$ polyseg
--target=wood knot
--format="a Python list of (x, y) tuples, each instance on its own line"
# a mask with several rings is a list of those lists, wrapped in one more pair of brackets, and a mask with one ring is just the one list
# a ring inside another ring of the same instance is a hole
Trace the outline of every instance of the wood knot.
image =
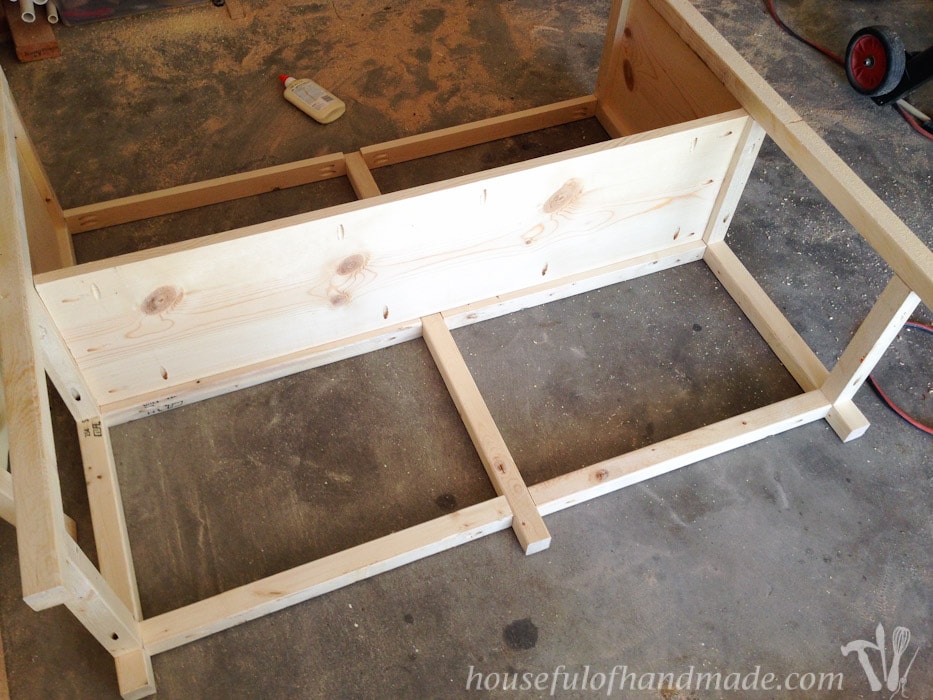
[(558, 213), (572, 207), (583, 191), (583, 187), (581, 182), (574, 178), (572, 178), (566, 182), (553, 194), (548, 199), (543, 206), (544, 212), (549, 214)]
[(172, 309), (180, 302), (183, 296), (183, 290), (174, 286), (166, 285), (158, 288), (149, 294), (142, 303), (141, 308), (144, 313), (148, 315), (157, 315), (163, 313)]
[(331, 294), (329, 300), (332, 307), (339, 307), (347, 305), (350, 301), (351, 297), (349, 293), (341, 290), (337, 290)]
[(634, 69), (631, 63), (628, 59), (625, 59), (623, 63), (623, 75), (626, 86), (629, 91), (634, 91), (635, 85)]
[(596, 481), (601, 482), (608, 478), (609, 474), (608, 470), (604, 468), (595, 472), (594, 477)]
[(337, 274), (343, 276), (350, 276), (355, 274), (364, 268), (367, 262), (367, 258), (361, 254), (353, 254), (343, 259), (339, 264), (336, 269)]

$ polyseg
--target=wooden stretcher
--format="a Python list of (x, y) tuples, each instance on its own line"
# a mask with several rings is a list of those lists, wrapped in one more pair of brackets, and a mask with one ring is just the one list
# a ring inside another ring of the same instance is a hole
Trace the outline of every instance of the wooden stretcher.
[[(851, 399), (920, 300), (933, 307), (933, 254), (685, 0), (615, 0), (595, 94), (510, 115), (333, 155), (65, 211), (60, 208), (20, 121), (4, 79), (0, 136), (0, 284), (3, 376), (10, 433), (12, 477), (0, 482), (0, 514), (15, 513), (24, 600), (36, 610), (64, 604), (115, 658), (122, 696), (132, 699), (154, 693), (151, 656), (487, 534), (511, 528), (527, 554), (545, 549), (552, 539), (544, 517), (561, 509), (794, 427), (825, 418), (844, 441), (860, 436), (869, 425)], [(423, 336), (498, 494), (492, 499), (154, 617), (142, 614), (108, 430), (120, 423)], [(801, 394), (531, 486), (525, 483), (450, 333), (457, 327), (668, 268), (703, 260), (800, 385)], [(889, 264), (891, 280), (835, 365), (827, 370), (730, 249), (725, 234), (766, 133)], [(359, 202), (75, 267), (70, 236), (79, 232), (335, 177), (349, 177)], [(382, 196), (371, 170), (595, 115), (612, 140), (553, 156)], [(68, 535), (56, 468), (45, 376), (49, 377), (77, 422), (100, 569)]]

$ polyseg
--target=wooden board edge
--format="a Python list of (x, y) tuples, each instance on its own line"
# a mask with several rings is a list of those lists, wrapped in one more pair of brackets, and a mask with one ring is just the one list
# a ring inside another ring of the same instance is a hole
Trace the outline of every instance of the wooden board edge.
[[(492, 499), (231, 590), (142, 621), (140, 627), (145, 649), (149, 654), (159, 654), (245, 622), (285, 608), (358, 581), (504, 529), (510, 526), (512, 515), (504, 495)], [(547, 515), (635, 483), (825, 417), (831, 407), (819, 390), (789, 398), (529, 487), (541, 515)]]
[(512, 514), (504, 497), (500, 496), (423, 523), (399, 531), (189, 605), (142, 621), (140, 625), (145, 649), (151, 654), (158, 654), (242, 623), (305, 601), (345, 586), (507, 528), (511, 525)]
[(427, 157), (555, 126), (559, 126), (594, 116), (596, 108), (596, 96), (589, 95), (466, 124), (419, 134), (361, 148), (360, 152), (368, 167), (373, 169)]
[(141, 617), (141, 606), (121, 494), (109, 431), (100, 418), (83, 420), (78, 426), (78, 436), (100, 574), (137, 620)]
[(547, 549), (551, 541), (551, 535), (546, 526), (516, 464), (442, 315), (438, 313), (422, 318), (423, 337), (497, 494), (505, 496), (513, 515), (512, 526), (526, 555)]
[(633, 484), (703, 460), (825, 417), (831, 406), (820, 390), (814, 390), (677, 436), (531, 486), (531, 492), (544, 516)]
[(0, 227), (0, 336), (0, 356), (2, 360), (6, 418), (8, 425), (14, 496), (17, 512), (17, 536), (23, 599), (36, 610), (58, 605), (70, 599), (64, 576), (67, 534), (58, 475), (46, 382), (40, 347), (39, 332), (33, 314), (38, 295), (33, 285), (25, 218), (22, 202), (12, 100), (5, 76), (0, 72)]
[[(412, 319), (387, 329), (374, 331), (324, 345), (311, 348), (175, 386), (168, 392), (154, 392), (100, 405), (101, 415), (105, 424), (111, 427), (252, 386), (421, 337), (421, 319)], [(702, 241), (693, 241), (595, 270), (591, 273), (559, 278), (522, 291), (485, 300), (447, 311), (442, 314), (451, 329), (456, 328), (589, 291), (680, 265), (701, 261), (705, 247)]]
[(344, 154), (337, 153), (178, 186), (151, 192), (68, 209), (62, 213), (69, 229), (74, 234), (197, 208), (343, 176), (346, 172)]
[(207, 247), (328, 218), (336, 217), (381, 203), (405, 201), (438, 191), (459, 187), (592, 154), (601, 151), (708, 127), (746, 117), (747, 113), (741, 108), (684, 123), (631, 135), (609, 141), (583, 146), (563, 152), (432, 183), (339, 205), (188, 240), (81, 264), (68, 269), (35, 275), (36, 286), (118, 266), (161, 257), (188, 250)]
[(920, 298), (898, 275), (893, 275), (846, 347), (821, 387), (823, 392), (833, 404), (851, 399), (866, 380), (882, 356), (920, 302)]
[(121, 696), (124, 700), (136, 700), (153, 695), (156, 691), (151, 655), (141, 648), (132, 650), (115, 657), (115, 663), (119, 689)]
[(704, 261), (728, 293), (804, 391), (810, 391), (821, 386), (829, 373), (820, 360), (729, 247), (725, 241), (716, 241), (708, 246), (704, 256)]

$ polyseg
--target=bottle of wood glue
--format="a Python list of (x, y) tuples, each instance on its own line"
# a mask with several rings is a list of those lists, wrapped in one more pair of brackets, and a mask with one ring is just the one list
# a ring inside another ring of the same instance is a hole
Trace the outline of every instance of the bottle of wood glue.
[(346, 106), (344, 102), (316, 83), (309, 79), (298, 79), (285, 75), (278, 75), (285, 87), (284, 98), (320, 123), (326, 124), (332, 122), (344, 114)]

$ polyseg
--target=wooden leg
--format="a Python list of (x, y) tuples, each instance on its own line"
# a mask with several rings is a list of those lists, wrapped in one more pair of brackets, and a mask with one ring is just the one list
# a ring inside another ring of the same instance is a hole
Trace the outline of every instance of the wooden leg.
[(746, 185), (757, 156), (766, 134), (763, 128), (753, 119), (749, 119), (743, 130), (722, 186), (718, 195), (703, 238), (709, 243), (723, 240), (725, 236)]
[(17, 536), (23, 597), (27, 604), (38, 610), (63, 603), (70, 597), (63, 578), (64, 549), (67, 539), (56, 460), (44, 366), (41, 356), (39, 333), (33, 311), (37, 296), (33, 282), (25, 215), (18, 178), (20, 173), (14, 131), (16, 117), (5, 78), (0, 77), (0, 172), (15, 174), (11, 177), (0, 177), (0, 330), (0, 361), (3, 367), (6, 418), (8, 422), (14, 499), (30, 505), (17, 514)]
[(846, 404), (850, 402), (921, 300), (896, 274), (890, 281), (829, 374), (821, 389), (834, 408), (828, 420), (842, 440), (849, 440), (862, 434), (867, 427), (867, 421), (863, 426), (850, 420), (851, 410)]
[(65, 579), (70, 597), (64, 603), (84, 626), (110, 654), (116, 657), (142, 648), (138, 622), (80, 548), (70, 540), (66, 546)]
[(88, 498), (101, 574), (138, 621), (141, 616), (140, 605), (134, 568), (120, 492), (108, 429), (99, 419), (83, 421), (78, 427), (79, 439), (87, 486)]
[[(98, 419), (84, 420), (78, 427), (79, 439), (87, 486), (88, 497), (101, 575), (137, 621), (142, 617), (134, 567), (108, 428)], [(141, 648), (136, 648), (114, 657), (121, 696), (126, 700), (141, 698), (156, 693), (150, 655)]]
[(124, 700), (135, 700), (152, 695), (156, 692), (151, 660), (151, 655), (143, 649), (136, 649), (115, 658), (116, 669), (120, 693)]
[[(15, 526), (15, 513), (11, 475), (4, 468), (0, 473), (0, 518)], [(4, 462), (6, 457), (4, 454)]]
[[(829, 376), (829, 372), (723, 240), (708, 245), (704, 258), (710, 268), (756, 328), (786, 368), (805, 391), (820, 389)], [(826, 418), (843, 441), (854, 439), (865, 433), (869, 422), (849, 398), (835, 402)]]

